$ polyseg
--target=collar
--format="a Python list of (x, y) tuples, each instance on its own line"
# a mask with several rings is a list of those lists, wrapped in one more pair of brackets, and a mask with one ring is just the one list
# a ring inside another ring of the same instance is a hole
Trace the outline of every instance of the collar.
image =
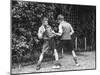
[(66, 21), (62, 21), (60, 24), (64, 23)]

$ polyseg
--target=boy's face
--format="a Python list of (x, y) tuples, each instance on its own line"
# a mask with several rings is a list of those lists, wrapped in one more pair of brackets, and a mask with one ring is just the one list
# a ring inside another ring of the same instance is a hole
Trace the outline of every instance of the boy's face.
[(58, 18), (58, 23), (61, 23), (63, 21), (59, 19)]
[(47, 20), (43, 22), (44, 25), (48, 25), (48, 21)]

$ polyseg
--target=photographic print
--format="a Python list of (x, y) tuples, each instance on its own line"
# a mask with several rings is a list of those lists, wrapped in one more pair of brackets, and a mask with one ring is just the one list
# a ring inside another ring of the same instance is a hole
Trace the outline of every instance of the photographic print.
[(49, 72), (47, 73), (54, 72), (61, 72), (87, 70), (95, 70), (96, 68), (96, 6), (92, 5), (65, 4), (55, 3), (45, 2), (41, 2), (18, 0), (11, 0), (11, 74), (26, 74), (33, 73), (31, 74), (38, 73), (42, 73)]

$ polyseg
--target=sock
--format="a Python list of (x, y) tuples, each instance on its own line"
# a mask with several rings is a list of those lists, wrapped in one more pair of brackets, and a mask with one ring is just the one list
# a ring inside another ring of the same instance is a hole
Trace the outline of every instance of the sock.
[(75, 64), (78, 64), (77, 59), (77, 57), (73, 57)]

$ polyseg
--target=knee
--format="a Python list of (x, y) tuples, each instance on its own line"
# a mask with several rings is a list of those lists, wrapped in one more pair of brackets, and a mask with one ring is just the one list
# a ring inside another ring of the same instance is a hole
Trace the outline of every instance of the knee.
[(40, 54), (43, 55), (44, 55), (45, 52), (44, 51)]

